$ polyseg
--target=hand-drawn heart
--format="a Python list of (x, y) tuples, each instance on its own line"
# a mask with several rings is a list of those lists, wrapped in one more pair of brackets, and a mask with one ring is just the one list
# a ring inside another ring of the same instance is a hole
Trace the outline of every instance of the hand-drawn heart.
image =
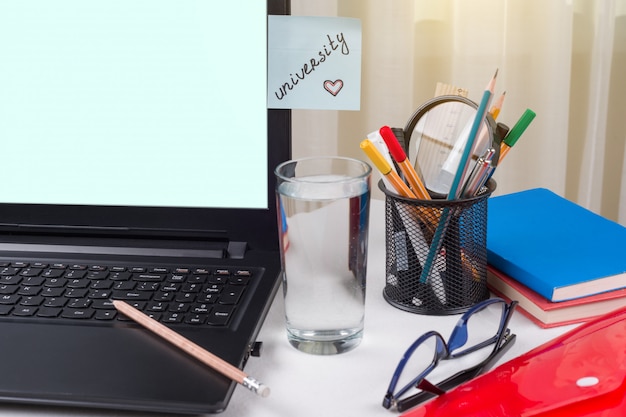
[(343, 87), (343, 81), (340, 79), (333, 81), (328, 80), (324, 81), (324, 89), (330, 93), (331, 95), (336, 96), (340, 92)]

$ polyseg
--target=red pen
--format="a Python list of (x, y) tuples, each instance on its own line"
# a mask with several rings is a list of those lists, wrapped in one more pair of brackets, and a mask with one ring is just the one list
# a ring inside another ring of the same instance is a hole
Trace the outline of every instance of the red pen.
[(388, 148), (391, 155), (398, 165), (407, 179), (413, 191), (419, 199), (430, 200), (430, 196), (420, 178), (408, 159), (397, 138), (389, 126), (382, 126), (379, 131)]

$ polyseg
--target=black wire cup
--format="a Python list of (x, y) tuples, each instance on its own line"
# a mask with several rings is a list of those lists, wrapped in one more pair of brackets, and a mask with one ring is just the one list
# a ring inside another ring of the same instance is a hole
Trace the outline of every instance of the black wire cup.
[[(477, 303), (489, 297), (486, 281), (487, 259), (486, 241), (487, 231), (487, 200), (496, 187), (495, 181), (490, 179), (481, 193), (472, 198), (453, 200), (438, 199), (426, 200), (407, 199), (389, 191), (381, 180), (378, 185), (385, 195), (386, 241), (386, 283), (383, 293), (384, 298), (393, 306), (406, 311), (423, 314), (442, 315), (463, 313)], [(440, 222), (445, 222), (439, 248), (430, 265), (428, 261), (435, 234)]]

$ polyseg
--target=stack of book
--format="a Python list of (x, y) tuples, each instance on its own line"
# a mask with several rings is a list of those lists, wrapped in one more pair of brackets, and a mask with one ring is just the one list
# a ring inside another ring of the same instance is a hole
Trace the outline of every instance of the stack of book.
[(626, 305), (626, 227), (598, 215), (546, 189), (539, 188), (490, 198), (488, 208), (487, 243), (488, 269), (487, 280), (490, 290), (497, 296), (518, 301), (520, 311), (541, 327), (551, 327), (586, 321)]

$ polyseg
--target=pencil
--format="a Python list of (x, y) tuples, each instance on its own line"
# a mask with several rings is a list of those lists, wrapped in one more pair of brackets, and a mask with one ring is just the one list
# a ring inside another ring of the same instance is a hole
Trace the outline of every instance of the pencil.
[[(446, 200), (455, 200), (459, 193), (461, 181), (467, 170), (468, 163), (473, 146), (479, 129), (484, 120), (490, 102), (498, 71), (498, 69), (486, 87), (479, 105), (466, 143), (457, 170)], [(420, 283), (426, 283), (431, 272), (435, 259), (441, 248), (443, 240), (450, 218), (450, 207), (445, 207), (442, 212), (430, 246), (427, 258), (420, 275)]]
[(506, 95), (506, 91), (504, 91), (499, 98), (490, 109), (490, 113), (495, 121), (496, 118), (497, 119), (503, 105), (504, 100)]
[(377, 168), (393, 186), (398, 194), (404, 197), (411, 198), (417, 198), (415, 194), (411, 190), (402, 180), (376, 148), (367, 138), (360, 143), (361, 150), (362, 149)]
[(267, 397), (270, 392), (269, 388), (255, 379), (249, 376), (241, 370), (225, 361), (155, 320), (149, 317), (123, 301), (115, 300), (112, 303), (116, 309), (134, 321), (210, 367), (249, 389), (262, 397)]
[(470, 156), (479, 130), (484, 120), (494, 89), (498, 70), (496, 70), (495, 74), (488, 84), (484, 92), (478, 108), (466, 143), (454, 178), (448, 196), (447, 200), (453, 200), (459, 197), (460, 185), (461, 181), (464, 177), (471, 159)]
[(392, 130), (387, 126), (382, 126), (379, 131), (389, 150), (392, 156), (404, 174), (416, 196), (421, 199), (430, 200), (430, 196), (426, 188), (414, 168), (409, 161), (405, 153)]

